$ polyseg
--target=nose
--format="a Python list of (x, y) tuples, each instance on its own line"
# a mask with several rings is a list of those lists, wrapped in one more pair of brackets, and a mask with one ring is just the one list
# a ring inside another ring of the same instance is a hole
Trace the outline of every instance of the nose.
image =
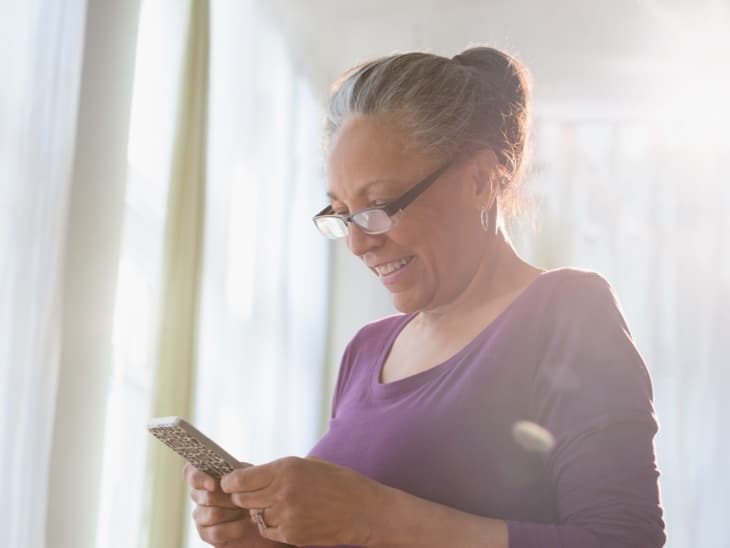
[(372, 249), (378, 246), (382, 242), (383, 234), (373, 235), (365, 233), (360, 227), (353, 223), (350, 223), (347, 239), (347, 243), (348, 247), (353, 254), (360, 257)]

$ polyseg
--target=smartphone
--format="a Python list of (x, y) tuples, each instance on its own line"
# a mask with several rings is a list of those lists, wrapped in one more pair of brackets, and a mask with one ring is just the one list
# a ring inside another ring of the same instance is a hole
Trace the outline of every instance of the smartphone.
[(237, 468), (248, 466), (244, 463), (241, 463), (184, 419), (176, 416), (152, 418), (149, 422), (147, 428), (157, 438), (200, 470), (205, 472), (218, 480), (223, 476)]

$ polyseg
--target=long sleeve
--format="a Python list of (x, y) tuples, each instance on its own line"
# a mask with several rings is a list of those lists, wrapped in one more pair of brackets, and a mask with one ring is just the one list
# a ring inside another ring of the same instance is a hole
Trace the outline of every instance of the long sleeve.
[(660, 502), (653, 438), (658, 428), (652, 402), (652, 387), (645, 365), (634, 345), (610, 286), (599, 275), (587, 273), (571, 280), (569, 290), (556, 292), (564, 301), (553, 303), (552, 323), (549, 328), (542, 360), (536, 370), (532, 392), (536, 422), (552, 434), (555, 442), (546, 462), (557, 499), (558, 519), (556, 524), (549, 524), (508, 521), (509, 548), (658, 548), (664, 545), (666, 538)]

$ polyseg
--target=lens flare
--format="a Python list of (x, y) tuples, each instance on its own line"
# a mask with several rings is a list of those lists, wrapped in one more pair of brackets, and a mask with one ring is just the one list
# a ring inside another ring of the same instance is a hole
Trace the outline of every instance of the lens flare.
[(531, 421), (523, 420), (515, 423), (512, 429), (512, 434), (515, 441), (522, 447), (530, 452), (547, 453), (551, 451), (555, 445), (555, 440), (553, 435), (545, 428)]

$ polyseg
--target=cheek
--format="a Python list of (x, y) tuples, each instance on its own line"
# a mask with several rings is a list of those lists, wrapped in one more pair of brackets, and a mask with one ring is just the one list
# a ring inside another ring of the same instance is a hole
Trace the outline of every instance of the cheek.
[(390, 238), (394, 243), (406, 251), (417, 255), (427, 266), (430, 270), (443, 271), (450, 271), (458, 267), (468, 253), (473, 252), (471, 241), (473, 238), (463, 218), (446, 218), (442, 217), (437, 220), (412, 219), (399, 225), (391, 231)]
[(475, 263), (480, 261), (482, 245), (482, 233), (480, 229), (478, 219), (473, 223), (466, 213), (462, 211), (457, 215), (442, 218), (441, 222), (421, 232), (422, 250), (431, 266), (439, 275), (442, 280), (461, 277), (465, 273), (472, 271)]
[[(429, 196), (430, 200), (415, 203), (403, 212), (403, 216), (399, 223), (390, 231), (389, 236), (396, 244), (419, 254), (423, 254), (447, 263), (458, 262), (458, 258), (465, 253), (473, 253), (482, 235), (478, 210), (468, 205), (461, 196), (457, 196), (452, 192), (445, 192)], [(428, 190), (442, 190), (437, 188)]]

